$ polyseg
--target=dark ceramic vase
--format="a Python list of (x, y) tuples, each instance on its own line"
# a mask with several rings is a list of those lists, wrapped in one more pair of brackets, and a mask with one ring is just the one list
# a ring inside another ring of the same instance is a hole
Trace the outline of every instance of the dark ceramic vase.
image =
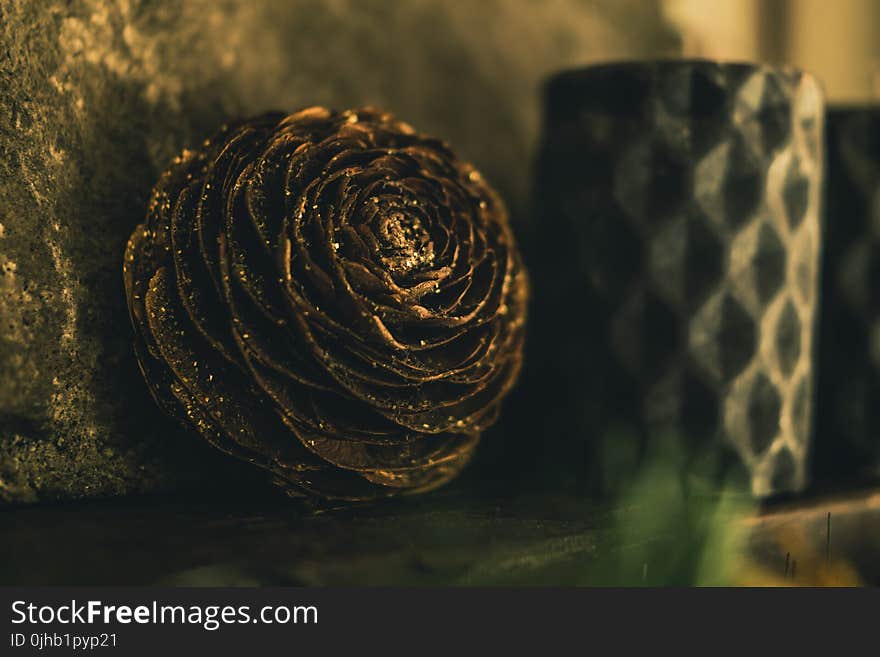
[(822, 308), (820, 327), (819, 374), (816, 445), (813, 471), (818, 479), (844, 481), (857, 477), (880, 475), (880, 107), (840, 107), (829, 109), (827, 117), (827, 184), (823, 245)]
[(793, 70), (703, 61), (658, 61), (602, 65), (558, 74), (547, 83), (544, 131), (536, 172), (537, 231), (534, 264), (536, 306), (531, 356), (545, 361), (547, 372), (567, 386), (547, 415), (569, 419), (570, 430), (555, 426), (570, 446), (584, 440), (587, 471), (613, 485), (608, 463), (621, 443), (631, 441), (629, 460), (642, 462), (655, 446), (684, 453), (686, 465), (713, 463), (706, 472), (714, 481), (734, 467), (747, 475), (754, 495), (762, 497), (801, 490), (806, 485), (813, 402), (813, 352), (820, 239), (823, 109), (821, 90), (813, 77)]

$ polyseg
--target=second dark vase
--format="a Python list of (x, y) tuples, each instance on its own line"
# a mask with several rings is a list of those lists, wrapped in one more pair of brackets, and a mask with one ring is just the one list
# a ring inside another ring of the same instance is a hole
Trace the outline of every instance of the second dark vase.
[(845, 481), (857, 477), (880, 477), (880, 107), (840, 107), (829, 109), (827, 120), (827, 144), (828, 178), (825, 213), (819, 360), (819, 398), (814, 473), (819, 479)]

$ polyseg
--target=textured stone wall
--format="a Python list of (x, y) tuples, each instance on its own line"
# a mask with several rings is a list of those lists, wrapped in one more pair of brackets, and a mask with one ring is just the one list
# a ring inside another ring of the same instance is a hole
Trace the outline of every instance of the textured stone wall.
[[(129, 230), (141, 219), (152, 181), (181, 147), (207, 136), (223, 119), (273, 108), (292, 109), (317, 103), (338, 107), (369, 103), (385, 106), (419, 128), (443, 136), (480, 167), (507, 196), (516, 215), (522, 217), (529, 189), (531, 156), (538, 123), (538, 80), (549, 71), (603, 57), (618, 57), (670, 50), (675, 42), (660, 25), (653, 1), (409, 0), (405, 2), (340, 0), (254, 1), (9, 0), (0, 4), (0, 503), (114, 494), (175, 487), (224, 470), (210, 451), (176, 431), (152, 406), (132, 359), (121, 279), (121, 258)], [(243, 475), (232, 469), (221, 480)]]

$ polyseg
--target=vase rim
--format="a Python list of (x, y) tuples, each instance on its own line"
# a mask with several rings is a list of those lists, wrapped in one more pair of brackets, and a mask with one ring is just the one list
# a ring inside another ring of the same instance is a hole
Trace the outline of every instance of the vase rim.
[(870, 99), (827, 103), (826, 110), (826, 114), (880, 114), (880, 99), (875, 100)]
[(596, 73), (617, 70), (621, 71), (643, 69), (660, 69), (673, 70), (684, 67), (709, 69), (714, 68), (721, 70), (760, 71), (793, 77), (805, 77), (816, 78), (812, 74), (798, 67), (787, 65), (780, 65), (764, 62), (744, 60), (719, 60), (704, 58), (683, 58), (669, 57), (665, 58), (640, 59), (638, 58), (602, 61), (561, 69), (545, 77), (545, 87), (567, 80), (573, 80)]

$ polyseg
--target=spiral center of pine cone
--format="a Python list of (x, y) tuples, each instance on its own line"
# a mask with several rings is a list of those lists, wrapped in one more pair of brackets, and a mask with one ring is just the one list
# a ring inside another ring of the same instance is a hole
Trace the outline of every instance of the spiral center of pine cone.
[(380, 215), (379, 224), (380, 258), (385, 267), (392, 275), (400, 277), (429, 268), (434, 265), (434, 247), (431, 237), (420, 218), (409, 214), (401, 210), (393, 210)]
[(501, 403), (518, 376), (522, 359), (528, 283), (502, 201), (480, 176), (439, 140), (421, 135), (391, 115), (371, 109), (339, 113), (315, 106), (288, 116), (269, 114), (232, 126), (177, 159), (154, 187), (145, 222), (132, 233), (125, 256), (125, 284), (141, 370), (158, 403), (220, 450), (269, 471), (288, 492), (340, 499), (365, 499), (433, 489), (455, 476), (469, 460), (483, 430), (497, 419)]

